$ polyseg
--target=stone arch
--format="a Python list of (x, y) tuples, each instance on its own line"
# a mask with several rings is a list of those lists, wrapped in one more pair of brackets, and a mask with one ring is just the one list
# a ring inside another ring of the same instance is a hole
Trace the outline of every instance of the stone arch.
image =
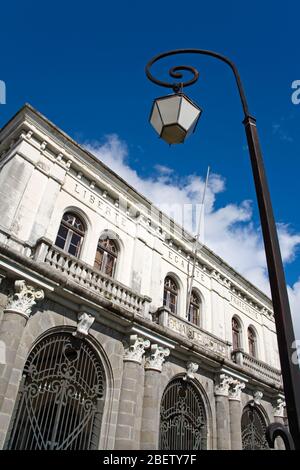
[(242, 446), (243, 450), (263, 450), (269, 448), (265, 437), (265, 433), (269, 420), (266, 412), (261, 405), (257, 405), (252, 402), (246, 404), (243, 410), (241, 420)]
[[(202, 386), (196, 379), (190, 380), (184, 380), (184, 373), (179, 373), (172, 377), (168, 382), (162, 393), (160, 402), (159, 450), (165, 450), (169, 449), (176, 450), (184, 449), (197, 450), (211, 448), (212, 421), (211, 410), (208, 397)], [(175, 428), (185, 433), (181, 442), (176, 441), (176, 432), (170, 435), (169, 431)], [(177, 406), (180, 400), (180, 406)]]
[(98, 244), (99, 240), (104, 237), (112, 239), (116, 246), (117, 250), (117, 256), (116, 263), (114, 271), (114, 277), (119, 280), (121, 269), (123, 265), (123, 260), (125, 256), (125, 246), (123, 241), (121, 237), (118, 233), (111, 229), (105, 229), (100, 232), (100, 233), (97, 240), (97, 244)]
[[(70, 205), (63, 208), (63, 210), (58, 213), (56, 220), (56, 231), (54, 235), (56, 239), (56, 237), (63, 217), (65, 213), (69, 212), (73, 213), (79, 217), (85, 227), (85, 231), (79, 256), (80, 259), (85, 260), (88, 247), (90, 242), (90, 238), (92, 234), (92, 223), (86, 212), (79, 207), (74, 205)], [(54, 238), (53, 243), (56, 243)]]
[[(38, 315), (33, 316), (28, 322), (23, 334), (18, 348), (16, 364), (15, 363), (14, 374), (19, 377), (17, 387), (20, 385), (22, 374), (26, 361), (36, 344), (47, 335), (57, 331), (73, 333), (76, 329), (76, 324), (70, 319), (57, 314), (43, 312), (43, 321), (38, 320)], [(113, 369), (104, 347), (103, 348), (101, 338), (98, 339), (99, 332), (93, 331), (85, 340), (92, 345), (101, 361), (104, 369), (106, 380), (106, 394), (100, 438), (97, 448), (105, 449), (111, 447), (111, 438), (113, 440), (114, 432), (111, 421), (113, 400), (119, 399), (114, 386), (115, 379)], [(11, 395), (11, 400), (12, 406), (15, 406), (19, 389), (15, 387), (15, 391)], [(11, 428), (12, 422), (9, 423)]]

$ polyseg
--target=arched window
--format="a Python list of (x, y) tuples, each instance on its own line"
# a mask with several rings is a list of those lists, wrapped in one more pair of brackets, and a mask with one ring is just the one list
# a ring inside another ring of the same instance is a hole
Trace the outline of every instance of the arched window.
[(97, 449), (99, 440), (104, 401), (105, 379), (103, 367), (94, 350), (87, 341), (76, 338), (69, 333), (52, 333), (40, 341), (31, 352), (25, 364), (17, 402), (12, 420), (9, 440), (5, 448), (23, 450), (68, 450)]
[(235, 350), (241, 348), (241, 327), (239, 321), (238, 322), (237, 318), (233, 317), (232, 320), (232, 336), (233, 350)]
[(250, 355), (254, 357), (257, 357), (257, 348), (256, 339), (256, 335), (254, 331), (251, 327), (249, 327), (247, 332), (248, 336), (248, 350)]
[(78, 257), (84, 236), (85, 231), (84, 224), (78, 216), (71, 212), (67, 212), (63, 215), (55, 243), (55, 245), (72, 255)]
[(265, 435), (267, 425), (262, 413), (255, 405), (250, 404), (245, 407), (243, 412), (241, 421), (242, 441), (242, 448), (245, 450), (261, 450), (269, 448), (266, 440)]
[(108, 237), (105, 238), (101, 237), (99, 238), (96, 255), (94, 265), (94, 267), (105, 274), (112, 277), (114, 274), (115, 267), (117, 259), (118, 251), (116, 243)]
[(178, 286), (176, 282), (172, 277), (168, 276), (165, 278), (164, 285), (164, 306), (165, 306), (170, 309), (171, 312), (176, 314), (177, 312), (178, 290)]
[(188, 315), (188, 321), (198, 326), (200, 326), (200, 316), (201, 300), (199, 294), (194, 290), (192, 290), (191, 294), (189, 310)]
[(160, 423), (159, 450), (202, 450), (207, 448), (207, 422), (204, 404), (201, 396), (195, 385), (189, 381), (184, 381), (181, 377), (171, 381), (164, 392), (161, 403), (160, 412)]

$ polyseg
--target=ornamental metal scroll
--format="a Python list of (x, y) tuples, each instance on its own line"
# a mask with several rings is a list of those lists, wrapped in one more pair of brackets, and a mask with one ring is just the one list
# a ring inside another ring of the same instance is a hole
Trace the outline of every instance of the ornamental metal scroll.
[(170, 382), (165, 391), (162, 399), (160, 413), (160, 425), (159, 450), (202, 450), (207, 448), (207, 421), (203, 401), (195, 385), (190, 381), (184, 381), (181, 377)]
[(245, 450), (261, 450), (269, 448), (268, 443), (265, 436), (267, 427), (265, 420), (262, 414), (259, 409), (255, 406), (251, 405), (247, 405), (243, 411), (241, 424), (242, 428), (242, 448)]
[(39, 342), (30, 354), (24, 367), (23, 376), (15, 412), (13, 417), (9, 441), (6, 448), (11, 449), (42, 450), (73, 450), (97, 448), (100, 434), (102, 412), (104, 401), (104, 373), (102, 365), (92, 347), (84, 340), (76, 338), (67, 333), (56, 333), (48, 336)]

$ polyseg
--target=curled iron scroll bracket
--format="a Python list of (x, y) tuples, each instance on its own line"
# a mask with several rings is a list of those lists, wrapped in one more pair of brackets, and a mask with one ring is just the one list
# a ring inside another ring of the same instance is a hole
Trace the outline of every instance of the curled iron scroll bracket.
[(234, 75), (238, 89), (244, 113), (245, 117), (249, 117), (250, 116), (247, 102), (240, 77), (237, 69), (234, 63), (226, 57), (218, 53), (211, 51), (200, 49), (178, 49), (159, 54), (152, 58), (147, 64), (145, 70), (148, 79), (159, 86), (170, 88), (177, 92), (186, 87), (196, 83), (199, 77), (199, 73), (197, 69), (191, 66), (182, 65), (173, 67), (169, 70), (169, 74), (172, 78), (181, 79), (184, 77), (181, 71), (191, 72), (193, 77), (188, 80), (175, 83), (168, 82), (157, 79), (151, 72), (151, 68), (153, 64), (164, 58), (175, 55), (182, 54), (199, 54), (213, 57), (227, 64), (231, 69)]
[(275, 445), (275, 441), (277, 437), (281, 437), (284, 443), (286, 450), (293, 450), (295, 449), (294, 442), (290, 433), (287, 428), (283, 424), (276, 422), (271, 424), (267, 427), (266, 433), (266, 437), (268, 444), (270, 448), (274, 449)]

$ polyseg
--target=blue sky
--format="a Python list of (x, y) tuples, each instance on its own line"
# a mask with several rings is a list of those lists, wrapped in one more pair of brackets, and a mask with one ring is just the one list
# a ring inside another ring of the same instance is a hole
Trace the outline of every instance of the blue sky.
[[(288, 284), (300, 291), (300, 285), (296, 285), (300, 275), (300, 258), (298, 252), (300, 225), (298, 202), (300, 198), (299, 174), (300, 170), (300, 106), (292, 103), (292, 82), (300, 79), (299, 42), (300, 3), (296, 1), (281, 2), (252, 0), (249, 5), (237, 0), (217, 1), (166, 1), (62, 2), (3, 2), (1, 8), (1, 58), (0, 79), (5, 81), (7, 88), (7, 105), (0, 105), (0, 127), (27, 101), (79, 142), (88, 143), (97, 151), (106, 155), (106, 161), (134, 182), (148, 188), (148, 197), (161, 182), (166, 189), (179, 187), (181, 196), (194, 197), (184, 192), (184, 185), (198, 175), (204, 177), (209, 163), (222, 188), (213, 189), (211, 195), (212, 227), (219, 231), (225, 226), (216, 224), (224, 214), (231, 219), (226, 226), (227, 231), (247, 243), (247, 233), (249, 237), (248, 255), (259, 246), (258, 216), (247, 148), (242, 123), (242, 113), (234, 81), (229, 68), (211, 59), (195, 56), (164, 63), (155, 69), (160, 76), (166, 78), (167, 65), (192, 64), (200, 70), (199, 83), (185, 90), (204, 110), (196, 132), (184, 145), (169, 147), (158, 139), (147, 121), (152, 101), (155, 97), (165, 94), (165, 90), (154, 85), (145, 78), (144, 67), (151, 57), (162, 51), (184, 47), (210, 49), (227, 55), (236, 62), (243, 80), (251, 111), (257, 120), (276, 219), (281, 224), (283, 249), (287, 251), (285, 268)], [(212, 239), (212, 247), (255, 282), (256, 275), (234, 261), (218, 241)], [(172, 168), (172, 172), (161, 174), (162, 167)], [(300, 300), (300, 294), (294, 298)]]

